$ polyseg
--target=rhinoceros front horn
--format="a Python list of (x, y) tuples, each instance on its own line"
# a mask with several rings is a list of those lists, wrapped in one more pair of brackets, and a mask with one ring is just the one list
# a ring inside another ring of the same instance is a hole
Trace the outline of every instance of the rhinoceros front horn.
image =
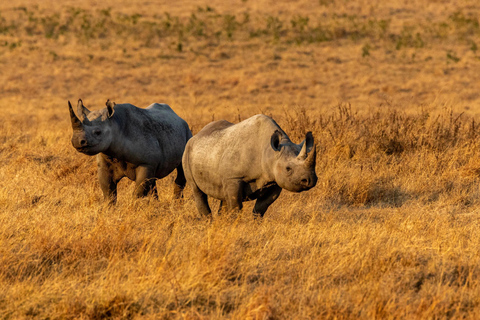
[(79, 119), (74, 112), (71, 104), (69, 100), (68, 102), (69, 110), (70, 114), (72, 127), (74, 130), (81, 129), (82, 129), (82, 123)]

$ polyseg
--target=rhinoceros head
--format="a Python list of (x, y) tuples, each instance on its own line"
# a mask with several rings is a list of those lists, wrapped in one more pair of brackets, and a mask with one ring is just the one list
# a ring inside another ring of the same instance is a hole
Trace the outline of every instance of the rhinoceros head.
[(278, 130), (271, 136), (271, 145), (276, 153), (276, 159), (273, 167), (273, 171), (276, 183), (282, 188), (294, 192), (299, 192), (308, 190), (315, 186), (317, 181), (317, 177), (315, 172), (316, 150), (312, 133), (308, 132), (304, 141), (298, 145), (293, 143)]
[(74, 111), (69, 100), (68, 103), (73, 131), (72, 139), (71, 140), (72, 144), (78, 151), (88, 155), (94, 155), (104, 151), (109, 147), (113, 138), (111, 119), (114, 113), (114, 108), (115, 103), (108, 100), (106, 104), (108, 107), (97, 111), (89, 111), (83, 104), (82, 100), (79, 98), (77, 106), (78, 118)]

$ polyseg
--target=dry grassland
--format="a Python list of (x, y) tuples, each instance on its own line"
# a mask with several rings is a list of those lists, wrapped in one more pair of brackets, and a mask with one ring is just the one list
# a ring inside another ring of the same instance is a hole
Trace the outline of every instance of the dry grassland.
[[(479, 135), (480, 5), (476, 0), (359, 1), (339, 0), (295, 1), (279, 0), (143, 2), (129, 1), (41, 1), (20, 0), (0, 2), (0, 297), (0, 318), (5, 319), (219, 319), (223, 318), (244, 319), (478, 319), (480, 315), (480, 148)], [(198, 215), (188, 186), (183, 200), (173, 200), (172, 175), (158, 182), (160, 199), (132, 200), (133, 184), (127, 180), (120, 182), (118, 206), (104, 206), (96, 179), (95, 158), (79, 154), (71, 146), (67, 101), (81, 98), (92, 110), (102, 107), (107, 98), (144, 107), (153, 102), (166, 102), (189, 123), (194, 134), (215, 118), (237, 122), (260, 112), (273, 116), (296, 143), (310, 129), (316, 137), (318, 185), (302, 195), (284, 192), (262, 220), (253, 219), (250, 202), (242, 213), (216, 216), (211, 223)]]

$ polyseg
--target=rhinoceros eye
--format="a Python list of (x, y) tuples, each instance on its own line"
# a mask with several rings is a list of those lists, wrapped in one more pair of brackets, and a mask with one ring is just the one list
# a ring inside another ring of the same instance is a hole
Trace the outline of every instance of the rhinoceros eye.
[(287, 166), (286, 168), (286, 172), (287, 174), (291, 174), (293, 170), (290, 166)]
[(93, 131), (93, 134), (97, 136), (100, 136), (102, 132), (100, 131), (102, 130), (97, 129)]

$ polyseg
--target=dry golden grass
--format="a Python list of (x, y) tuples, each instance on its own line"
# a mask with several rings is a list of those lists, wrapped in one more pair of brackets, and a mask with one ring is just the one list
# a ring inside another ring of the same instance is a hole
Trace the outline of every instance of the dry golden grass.
[[(473, 1), (351, 1), (343, 0), (295, 1), (178, 1), (174, 4), (126, 1), (20, 1), (0, 3), (0, 181), (0, 319), (87, 319), (163, 319), (369, 319), (480, 318), (480, 214), (479, 71), (480, 5)], [(81, 97), (89, 108), (100, 108), (108, 98), (144, 107), (153, 102), (166, 102), (191, 125), (194, 134), (215, 118), (237, 122), (260, 112), (273, 116), (296, 143), (311, 129), (316, 137), (318, 185), (302, 195), (284, 192), (262, 220), (253, 219), (250, 202), (241, 214), (216, 216), (211, 223), (198, 215), (188, 186), (183, 200), (173, 200), (173, 176), (159, 181), (160, 199), (132, 199), (133, 183), (121, 181), (117, 207), (104, 206), (96, 178), (95, 159), (75, 152), (70, 143), (70, 127), (66, 101)]]

